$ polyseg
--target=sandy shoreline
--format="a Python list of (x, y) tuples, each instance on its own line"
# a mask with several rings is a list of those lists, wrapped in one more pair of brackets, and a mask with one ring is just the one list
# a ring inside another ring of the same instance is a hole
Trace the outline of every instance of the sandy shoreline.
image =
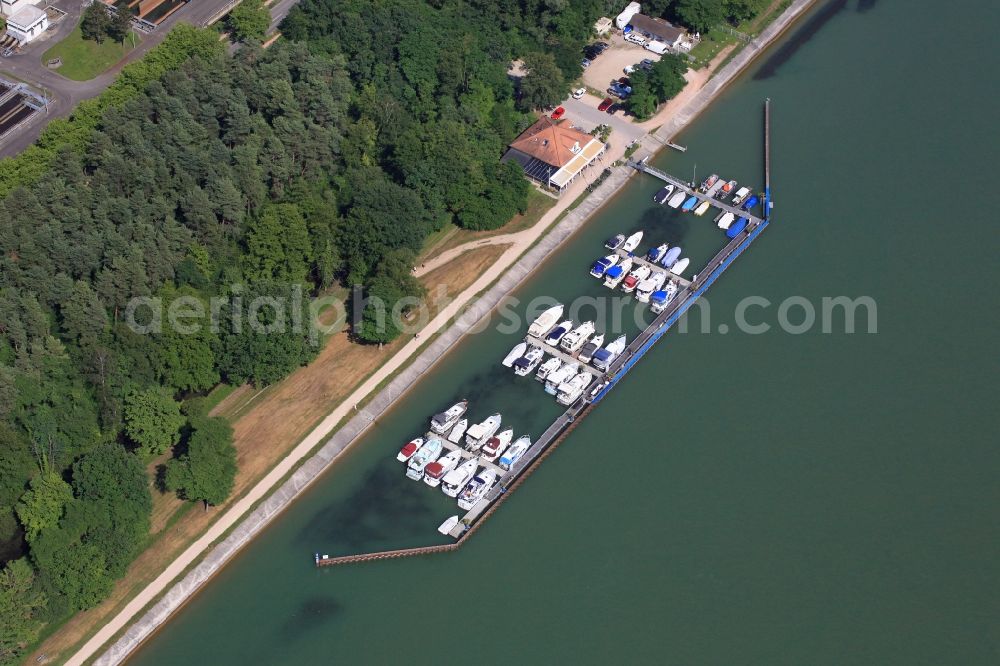
[[(552, 208), (532, 229), (512, 235), (503, 242), (513, 242), (495, 265), (512, 267), (497, 279), (494, 272), (479, 278), (430, 322), (425, 330), (432, 334), (439, 330), (445, 331), (424, 350), (419, 348), (426, 340), (412, 340), (367, 380), (257, 484), (65, 663), (84, 664), (161, 594), (167, 592), (94, 663), (119, 664), (173, 614), (269, 522), (294, 501), (297, 495), (331, 467), (336, 458), (365, 432), (373, 419), (390, 409), (430, 366), (442, 358), (457, 342), (530, 274), (530, 268), (557, 248), (623, 187), (631, 175), (625, 168), (617, 170), (580, 205), (552, 229), (547, 229), (561, 207)], [(687, 100), (687, 106), (674, 105), (675, 114), (653, 135), (647, 135), (643, 145), (652, 153), (662, 148), (662, 144), (690, 122), (773, 41), (816, 0), (797, 0), (757, 38)], [(312, 457), (306, 458), (354, 408), (395, 372), (397, 377), (373, 397), (370, 403), (334, 434)], [(486, 290), (453, 325), (447, 325), (463, 310), (465, 303), (481, 291)], [(208, 555), (178, 581), (173, 583), (207, 551)], [(418, 357), (405, 369), (399, 370), (419, 351)], [(263, 500), (251, 513), (245, 514)]]

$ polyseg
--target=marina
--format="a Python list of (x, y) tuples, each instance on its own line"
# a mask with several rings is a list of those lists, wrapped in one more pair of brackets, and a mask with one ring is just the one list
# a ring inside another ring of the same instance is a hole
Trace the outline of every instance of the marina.
[[(712, 204), (747, 221), (734, 233), (735, 226), (726, 232), (727, 242), (691, 280), (681, 280), (676, 294), (647, 326), (612, 360), (604, 373), (586, 363), (578, 367), (594, 376), (584, 392), (567, 407), (507, 470), (483, 460), (477, 453), (463, 452), (464, 460), (478, 459), (478, 464), (496, 473), (496, 482), (456, 521), (449, 517), (440, 527), (455, 539), (455, 543), (372, 553), (332, 557), (318, 553), (313, 554), (316, 566), (320, 567), (449, 551), (459, 547), (562, 440), (587, 411), (604, 399), (638, 362), (673, 326), (691, 306), (759, 236), (769, 223), (768, 217), (762, 218), (714, 199)], [(529, 347), (539, 348), (570, 363), (579, 363), (573, 356), (544, 342), (548, 333), (563, 314), (563, 306), (553, 306), (534, 321), (525, 340)], [(765, 181), (763, 209), (770, 210), (770, 99), (764, 103), (764, 147)], [(693, 197), (699, 196), (682, 181), (639, 160), (626, 163), (629, 167), (660, 179)], [(624, 251), (623, 235), (619, 235), (614, 252), (628, 254), (637, 247), (642, 232), (637, 232), (628, 238), (629, 249)], [(707, 190), (724, 181), (713, 175), (714, 180)], [(632, 256), (632, 261), (645, 262)], [(451, 444), (450, 451), (459, 448)]]

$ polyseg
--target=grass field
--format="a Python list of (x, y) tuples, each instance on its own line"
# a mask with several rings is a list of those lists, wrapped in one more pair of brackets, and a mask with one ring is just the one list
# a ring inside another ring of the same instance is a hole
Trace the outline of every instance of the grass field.
[(93, 78), (110, 68), (119, 61), (133, 49), (133, 36), (135, 46), (141, 42), (140, 36), (133, 31), (124, 45), (106, 39), (100, 44), (92, 40), (84, 40), (79, 25), (66, 38), (45, 52), (42, 57), (42, 64), (59, 57), (63, 63), (56, 71), (67, 78), (78, 81), (85, 81)]

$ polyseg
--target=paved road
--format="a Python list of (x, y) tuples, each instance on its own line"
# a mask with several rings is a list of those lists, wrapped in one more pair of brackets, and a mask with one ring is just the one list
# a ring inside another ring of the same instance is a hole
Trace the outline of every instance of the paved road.
[(603, 101), (590, 95), (585, 95), (580, 100), (569, 98), (561, 104), (566, 110), (566, 115), (572, 122), (588, 131), (601, 124), (608, 124), (614, 132), (612, 140), (622, 141), (626, 144), (641, 137), (646, 134), (646, 130), (623, 116), (624, 112), (620, 111), (613, 115), (598, 110), (597, 106)]
[[(58, 25), (58, 29), (48, 37), (31, 43), (19, 54), (0, 59), (0, 77), (6, 72), (42, 90), (51, 100), (48, 108), (37, 114), (26, 124), (0, 142), (0, 158), (16, 155), (33, 143), (50, 120), (69, 115), (79, 102), (95, 97), (111, 84), (125, 65), (141, 57), (161, 42), (177, 22), (185, 22), (199, 27), (219, 13), (232, 0), (193, 0), (164, 20), (152, 34), (144, 35), (142, 43), (124, 59), (106, 72), (88, 81), (72, 81), (45, 67), (40, 58), (44, 52), (71, 32), (78, 22), (82, 11), (82, 4), (77, 0), (58, 0), (52, 4), (68, 13)], [(279, 23), (298, 0), (276, 0), (272, 5), (272, 30)]]

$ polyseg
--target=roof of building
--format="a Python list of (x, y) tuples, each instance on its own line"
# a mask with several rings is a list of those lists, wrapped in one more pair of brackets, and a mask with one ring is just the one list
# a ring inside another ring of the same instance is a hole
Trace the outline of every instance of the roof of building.
[(661, 18), (652, 18), (642, 14), (636, 14), (630, 18), (629, 24), (635, 29), (640, 32), (652, 35), (669, 44), (673, 43), (686, 34), (684, 30), (676, 27)]
[(27, 28), (33, 25), (41, 18), (47, 16), (45, 11), (33, 5), (26, 5), (20, 9), (11, 16), (7, 18), (7, 23), (12, 24), (16, 27), (22, 27)]
[(566, 186), (569, 182), (603, 152), (605, 145), (596, 138), (592, 138), (590, 142), (583, 147), (583, 149), (555, 174), (551, 176), (549, 182), (559, 188)]
[(563, 167), (573, 159), (594, 137), (570, 126), (568, 122), (556, 123), (547, 116), (543, 116), (510, 144), (511, 148), (554, 167)]

